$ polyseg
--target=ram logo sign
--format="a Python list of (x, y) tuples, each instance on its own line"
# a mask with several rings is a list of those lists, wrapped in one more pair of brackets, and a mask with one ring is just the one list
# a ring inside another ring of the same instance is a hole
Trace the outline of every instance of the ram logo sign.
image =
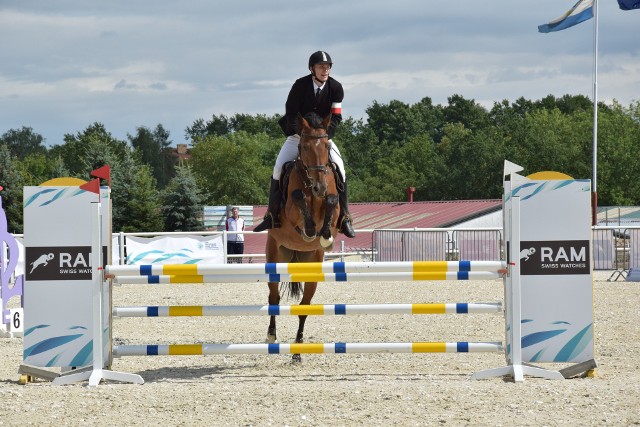
[(520, 259), (521, 275), (566, 275), (587, 274), (591, 274), (590, 249), (590, 242), (587, 240), (573, 240), (569, 241), (521, 241)]
[[(91, 251), (91, 246), (71, 246), (69, 247), (25, 247), (25, 257), (28, 267), (26, 271), (26, 280), (36, 281), (45, 280), (92, 280)], [(106, 254), (106, 247), (103, 247), (103, 260)]]

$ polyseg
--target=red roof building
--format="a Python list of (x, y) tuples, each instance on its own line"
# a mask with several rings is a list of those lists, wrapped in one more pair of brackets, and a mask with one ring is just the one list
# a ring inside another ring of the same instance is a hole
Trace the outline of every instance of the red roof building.
[[(502, 206), (500, 198), (491, 200), (464, 200), (428, 202), (391, 202), (369, 203), (350, 203), (350, 212), (353, 218), (353, 224), (357, 236), (353, 239), (345, 238), (342, 234), (338, 235), (333, 251), (340, 251), (342, 241), (345, 241), (345, 252), (351, 252), (372, 247), (372, 229), (440, 228), (451, 227), (462, 222), (500, 210)], [(245, 254), (256, 254), (263, 253), (266, 241), (266, 233), (259, 235), (248, 235), (245, 239)], [(259, 224), (266, 211), (266, 206), (254, 206), (254, 213), (253, 224)], [(358, 230), (369, 230), (359, 233)], [(248, 231), (254, 227), (247, 227)]]

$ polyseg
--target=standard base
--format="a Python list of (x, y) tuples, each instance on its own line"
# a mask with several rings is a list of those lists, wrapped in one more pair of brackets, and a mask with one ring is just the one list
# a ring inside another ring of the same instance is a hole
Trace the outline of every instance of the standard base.
[(471, 378), (474, 379), (484, 379), (503, 376), (511, 376), (514, 380), (514, 382), (524, 382), (524, 375), (525, 375), (554, 380), (562, 380), (566, 378), (559, 372), (549, 370), (526, 364), (520, 365), (508, 365), (508, 366), (481, 371), (473, 374)]
[(95, 369), (91, 371), (83, 372), (60, 376), (53, 380), (53, 385), (65, 385), (88, 380), (89, 382), (89, 386), (98, 386), (101, 380), (108, 380), (138, 384), (143, 384), (144, 381), (140, 375), (135, 374), (112, 371), (104, 369)]

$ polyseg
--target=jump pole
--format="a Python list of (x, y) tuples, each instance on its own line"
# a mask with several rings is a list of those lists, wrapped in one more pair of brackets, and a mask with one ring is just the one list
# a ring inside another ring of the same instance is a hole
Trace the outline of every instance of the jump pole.
[(114, 357), (128, 356), (189, 355), (238, 354), (329, 354), (382, 353), (458, 353), (499, 352), (504, 350), (501, 342), (412, 342), (410, 343), (336, 343), (246, 344), (189, 344), (167, 345), (126, 345), (114, 346)]
[(351, 273), (371, 273), (375, 272), (392, 273), (431, 273), (454, 272), (498, 272), (508, 267), (505, 261), (395, 261), (393, 262), (324, 262), (290, 263), (238, 264), (179, 264), (151, 265), (106, 265), (105, 270), (106, 275), (125, 276), (139, 275), (144, 276), (160, 276), (165, 275), (174, 276), (237, 275), (294, 274), (311, 274), (332, 273), (336, 274)]
[(259, 316), (266, 315), (270, 316), (281, 315), (364, 315), (387, 314), (406, 314), (410, 315), (431, 314), (472, 314), (501, 313), (503, 304), (499, 303), (441, 303), (419, 304), (368, 304), (292, 305), (214, 306), (151, 306), (129, 307), (113, 307), (112, 312), (114, 317), (170, 317), (193, 316)]
[(490, 271), (452, 272), (441, 271), (443, 272), (382, 272), (360, 273), (304, 273), (282, 274), (220, 274), (198, 275), (160, 275), (114, 276), (115, 280), (121, 284), (187, 284), (210, 283), (257, 283), (280, 282), (365, 282), (418, 281), (473, 280), (490, 280), (502, 278), (502, 273)]

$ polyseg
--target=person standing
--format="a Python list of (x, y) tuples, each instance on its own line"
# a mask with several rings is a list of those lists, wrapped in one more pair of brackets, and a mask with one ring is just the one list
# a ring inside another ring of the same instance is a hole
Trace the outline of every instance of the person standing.
[[(237, 207), (233, 207), (231, 210), (231, 216), (226, 221), (226, 232), (233, 232), (227, 234), (227, 255), (242, 255), (244, 251), (244, 234), (232, 233), (238, 231), (244, 231), (245, 226), (244, 219), (239, 216), (239, 211)], [(228, 263), (242, 263), (242, 258), (234, 258), (228, 259)]]
[(330, 161), (335, 163), (339, 172), (338, 183), (340, 211), (338, 222), (338, 230), (351, 239), (356, 236), (352, 226), (352, 220), (348, 210), (348, 198), (346, 177), (343, 160), (337, 146), (332, 140), (337, 127), (342, 120), (341, 107), (344, 95), (344, 91), (342, 85), (330, 75), (333, 62), (329, 54), (323, 51), (316, 51), (310, 57), (308, 63), (309, 74), (296, 80), (290, 90), (285, 106), (286, 111), (279, 123), (286, 137), (285, 141), (277, 158), (273, 171), (270, 188), (268, 209), (263, 221), (252, 231), (257, 232), (280, 227), (279, 215), (280, 211), (281, 193), (279, 186), (279, 181), (283, 166), (286, 162), (295, 160), (298, 154), (298, 148), (300, 137), (296, 128), (297, 118), (299, 114), (303, 116), (310, 112), (315, 112), (321, 117), (325, 117), (331, 114), (331, 121), (327, 130), (331, 144)]

